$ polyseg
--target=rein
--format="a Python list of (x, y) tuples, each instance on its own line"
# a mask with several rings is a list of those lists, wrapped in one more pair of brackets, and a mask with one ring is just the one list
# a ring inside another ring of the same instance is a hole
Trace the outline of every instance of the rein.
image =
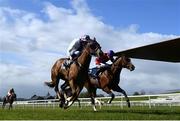
[[(119, 66), (118, 62), (116, 65), (116, 60), (117, 62), (119, 58), (117, 58), (112, 65), (115, 67), (119, 67)], [(121, 59), (122, 59), (122, 58), (121, 57)]]

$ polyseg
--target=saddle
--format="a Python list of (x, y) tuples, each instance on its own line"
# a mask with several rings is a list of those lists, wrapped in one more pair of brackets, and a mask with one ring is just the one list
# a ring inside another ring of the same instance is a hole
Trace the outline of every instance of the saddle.
[(110, 69), (110, 66), (108, 65), (104, 65), (106, 66), (99, 67), (101, 68), (95, 67), (91, 69), (89, 69), (89, 74), (93, 77), (98, 78), (99, 75), (103, 72), (108, 69)]
[(97, 73), (99, 69), (100, 68), (95, 67), (88, 70), (90, 71), (88, 72), (90, 76), (91, 74), (91, 76), (96, 78), (98, 76)]
[(72, 63), (76, 63), (77, 65), (81, 66), (80, 63), (77, 62), (77, 58), (79, 57), (74, 57), (73, 59), (67, 58), (69, 59), (65, 60), (61, 67), (63, 69), (67, 70), (69, 67), (70, 69), (70, 67)]

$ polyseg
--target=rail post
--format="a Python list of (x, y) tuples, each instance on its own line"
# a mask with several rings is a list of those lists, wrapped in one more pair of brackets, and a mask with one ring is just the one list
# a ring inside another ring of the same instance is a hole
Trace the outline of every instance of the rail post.
[(149, 109), (151, 109), (151, 99), (149, 95)]
[(121, 109), (123, 109), (123, 96), (121, 94)]

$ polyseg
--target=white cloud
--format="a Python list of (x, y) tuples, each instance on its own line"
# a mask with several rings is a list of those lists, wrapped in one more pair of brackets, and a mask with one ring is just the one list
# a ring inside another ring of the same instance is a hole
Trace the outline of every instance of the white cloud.
[[(19, 85), (34, 86), (38, 85), (47, 91), (50, 90), (46, 87), (43, 87), (42, 83), (46, 80), (50, 80), (50, 70), (53, 64), (58, 58), (66, 56), (66, 49), (71, 40), (76, 37), (80, 36), (84, 34), (90, 34), (91, 36), (95, 36), (101, 45), (103, 50), (107, 50), (111, 49), (118, 51), (130, 48), (148, 44), (172, 38), (177, 37), (174, 35), (163, 35), (159, 33), (155, 33), (151, 32), (147, 33), (138, 33), (139, 25), (130, 25), (126, 28), (120, 29), (102, 22), (100, 18), (93, 15), (88, 7), (87, 3), (83, 0), (75, 0), (71, 2), (72, 8), (70, 9), (58, 7), (50, 3), (45, 3), (42, 11), (42, 15), (47, 17), (47, 20), (42, 19), (37, 13), (31, 13), (23, 10), (8, 8), (10, 7), (0, 7), (0, 29), (0, 52), (10, 52), (25, 58), (24, 65), (17, 63), (4, 62), (5, 58), (1, 58), (0, 71), (0, 93), (2, 89), (1, 87), (4, 85), (3, 90), (7, 90), (11, 86)], [(178, 88), (180, 84), (178, 82), (179, 64), (175, 65), (167, 63), (157, 63), (146, 61), (134, 60), (138, 70), (131, 73), (124, 71), (122, 78), (127, 78), (127, 82), (122, 80), (121, 84), (126, 90), (133, 89), (135, 90), (141, 88), (146, 88), (151, 89), (157, 88), (161, 89)], [(160, 80), (164, 81), (163, 86), (161, 86)], [(160, 76), (155, 72), (160, 72)], [(151, 81), (150, 77), (154, 76)], [(31, 95), (30, 91), (27, 95)], [(147, 83), (150, 86), (146, 87)], [(167, 71), (165, 70), (167, 67)]]

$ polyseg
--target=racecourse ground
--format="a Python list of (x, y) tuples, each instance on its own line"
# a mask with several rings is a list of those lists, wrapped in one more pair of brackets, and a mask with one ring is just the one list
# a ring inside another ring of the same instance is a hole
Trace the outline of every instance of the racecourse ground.
[(17, 120), (44, 120), (65, 120), (63, 119), (72, 120), (121, 120), (132, 120), (130, 119), (137, 120), (171, 120), (180, 120), (180, 107), (173, 107), (175, 106), (169, 107), (153, 107), (150, 109), (147, 107), (135, 107), (129, 108), (125, 107), (124, 106), (122, 110), (119, 106), (104, 106), (96, 112), (93, 112), (92, 107), (88, 106), (90, 107), (84, 107), (80, 108), (76, 107), (70, 107), (69, 109), (65, 110), (61, 109), (57, 107), (53, 108), (48, 107), (44, 108), (42, 107), (32, 108), (16, 108), (12, 110), (4, 109), (0, 109), (0, 120), (12, 120), (10, 119)]

